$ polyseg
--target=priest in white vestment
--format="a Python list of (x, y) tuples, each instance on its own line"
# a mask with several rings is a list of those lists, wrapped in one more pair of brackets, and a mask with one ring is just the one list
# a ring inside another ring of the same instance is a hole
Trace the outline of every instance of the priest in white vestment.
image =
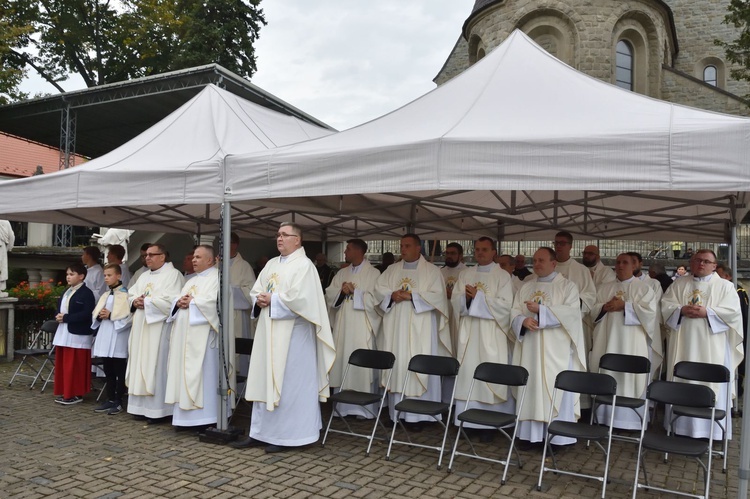
[[(362, 239), (349, 239), (344, 252), (345, 260), (349, 265), (337, 272), (331, 284), (325, 291), (327, 305), (333, 310), (337, 311), (333, 324), (333, 337), (335, 342), (336, 358), (330, 374), (330, 386), (335, 389), (340, 389), (345, 370), (351, 353), (358, 349), (377, 349), (377, 335), (380, 330), (381, 318), (373, 293), (380, 272), (366, 260), (367, 245)], [(373, 370), (352, 366), (349, 371), (345, 388), (367, 392), (377, 391), (377, 375)], [(368, 408), (370, 412), (361, 406), (346, 404), (337, 404), (337, 411), (342, 416), (357, 416), (369, 419), (374, 418), (373, 412), (377, 411), (377, 405)]]
[[(467, 268), (463, 260), (463, 248), (459, 243), (454, 242), (447, 244), (444, 254), (444, 265), (440, 270), (443, 276), (448, 301), (450, 301), (452, 296), (452, 292), (461, 272)], [(459, 317), (453, 315), (453, 310), (449, 309), (449, 326), (451, 342), (451, 351), (456, 352)], [(445, 393), (443, 398), (445, 399)]]
[(253, 314), (258, 320), (250, 363), (246, 399), (253, 402), (249, 437), (234, 443), (234, 447), (266, 445), (266, 453), (279, 452), (288, 448), (310, 444), (318, 440), (322, 422), (319, 401), (326, 401), (329, 396), (328, 374), (334, 362), (335, 350), (324, 297), (317, 270), (302, 246), (302, 229), (296, 224), (285, 222), (280, 225), (276, 240), (280, 256), (270, 260), (261, 272), (251, 291)]
[[(238, 234), (232, 232), (230, 238), (230, 284), (233, 297), (233, 329), (235, 338), (244, 338), (249, 339), (253, 337), (253, 323), (251, 319), (250, 301), (250, 291), (257, 278), (250, 264), (243, 259), (242, 255), (238, 252), (240, 241)], [(246, 355), (238, 355), (235, 360), (238, 374), (247, 375), (249, 360)]]
[(165, 394), (168, 358), (169, 354), (169, 333), (171, 325), (165, 322), (171, 314), (173, 300), (179, 296), (184, 282), (183, 276), (171, 263), (166, 261), (168, 255), (165, 247), (160, 244), (152, 244), (147, 250), (145, 259), (150, 271), (142, 274), (129, 290), (129, 300), (133, 314), (131, 333), (129, 340), (129, 354), (126, 378), (129, 393), (128, 397), (127, 412), (154, 422), (173, 415), (173, 404), (165, 403)]
[[(513, 299), (511, 275), (494, 262), (495, 242), (487, 237), (481, 237), (474, 243), (474, 254), (477, 266), (466, 269), (459, 277), (451, 301), (454, 312), (460, 318), (458, 338), (457, 358), (461, 365), (456, 386), (456, 425), (460, 424), (457, 415), (467, 409), (476, 408), (515, 413), (514, 399), (508, 387), (480, 382), (475, 383), (470, 402), (467, 407), (468, 394), (476, 367), (483, 362), (510, 364), (515, 336), (510, 326), (510, 316)], [(491, 428), (466, 422), (464, 428)]]
[(215, 425), (218, 420), (221, 397), (218, 392), (220, 367), (219, 342), (219, 316), (217, 305), (219, 290), (219, 274), (213, 248), (208, 245), (200, 245), (195, 249), (192, 261), (196, 276), (183, 285), (180, 296), (173, 301), (172, 313), (167, 321), (172, 323), (165, 397), (166, 404), (174, 404), (172, 424), (178, 427), (189, 427)]
[[(554, 249), (557, 255), (557, 263), (556, 270), (564, 277), (575, 284), (579, 292), (581, 315), (582, 315), (586, 354), (591, 350), (592, 342), (593, 323), (590, 317), (590, 313), (594, 306), (596, 298), (596, 288), (590, 271), (587, 267), (573, 259), (570, 254), (572, 247), (573, 237), (568, 231), (561, 231), (556, 234), (554, 241)], [(587, 408), (591, 402), (584, 396), (583, 407)]]
[[(529, 373), (525, 402), (519, 413), (518, 439), (529, 442), (541, 442), (545, 439), (546, 423), (552, 403), (552, 396), (556, 375), (565, 370), (586, 371), (586, 364), (579, 294), (576, 285), (555, 271), (556, 263), (555, 251), (550, 248), (543, 247), (535, 252), (533, 259), (534, 275), (527, 277), (522, 288), (515, 297), (511, 314), (516, 340), (513, 353), (513, 364), (525, 367)], [(576, 422), (580, 416), (579, 396), (571, 393), (565, 393), (562, 397), (558, 396), (554, 409), (553, 419)], [(563, 445), (575, 443), (575, 439), (557, 436), (552, 439), (551, 445)]]
[[(514, 256), (506, 254), (495, 256), (495, 262), (510, 275), (511, 279), (513, 297), (519, 291), (523, 284), (523, 281), (518, 276), (514, 274), (514, 270), (516, 269)], [(530, 271), (525, 277), (531, 275)]]
[[(598, 373), (601, 356), (608, 353), (634, 355), (648, 358), (654, 364), (660, 364), (662, 356), (662, 348), (657, 320), (656, 299), (652, 289), (633, 275), (636, 265), (630, 254), (624, 253), (616, 258), (616, 281), (601, 285), (597, 292), (597, 302), (591, 314), (596, 325), (593, 336), (593, 346), (590, 356), (590, 370)], [(614, 372), (606, 372), (617, 380), (617, 395), (635, 398), (643, 398), (650, 378), (649, 374), (634, 374)], [(641, 420), (630, 408), (616, 408), (615, 413), (614, 426), (621, 429), (632, 430), (641, 430)], [(599, 422), (610, 421), (610, 406), (600, 406), (597, 412), (597, 417)], [(642, 417), (648, 417), (648, 412), (641, 408), (637, 410)]]
[[(652, 340), (661, 344), (661, 351), (664, 352), (664, 339), (666, 336), (666, 327), (663, 321), (661, 311), (661, 302), (663, 295), (663, 290), (661, 284), (658, 280), (651, 278), (648, 273), (642, 271), (643, 262), (641, 254), (637, 252), (626, 253), (632, 257), (635, 265), (634, 276), (639, 280), (643, 282), (651, 288), (654, 293), (656, 306), (655, 307), (656, 315), (654, 319), (654, 327), (655, 334)], [(663, 355), (656, 358), (652, 363), (651, 367), (653, 379), (660, 373), (663, 361)]]
[[(449, 307), (444, 280), (440, 270), (421, 255), (421, 240), (416, 234), (405, 234), (400, 240), (401, 260), (388, 267), (379, 277), (375, 290), (375, 296), (383, 313), (383, 350), (393, 352), (396, 358), (392, 378), (391, 392), (388, 396), (390, 418), (395, 421), (394, 405), (401, 399), (401, 393), (408, 397), (419, 397), (425, 400), (441, 401), (441, 385), (439, 377), (423, 375), (411, 376), (408, 386), (403, 386), (410, 359), (417, 354), (452, 356), (450, 333), (448, 325)], [(399, 415), (409, 423), (417, 423), (421, 421), (435, 421), (432, 417), (409, 413)]]
[(616, 280), (615, 272), (610, 268), (606, 266), (601, 262), (599, 248), (595, 245), (587, 245), (582, 252), (582, 264), (589, 269), (593, 281), (596, 289), (598, 290), (600, 286), (606, 283), (613, 282)]
[[(713, 251), (701, 249), (690, 259), (691, 275), (677, 279), (667, 290), (662, 300), (662, 316), (670, 331), (668, 342), (668, 379), (672, 379), (673, 366), (679, 361), (689, 361), (726, 365), (731, 374), (732, 395), (734, 395), (734, 374), (743, 357), (743, 331), (739, 297), (732, 283), (721, 278), (715, 271), (717, 260)], [(677, 434), (691, 436), (695, 438), (708, 438), (712, 425), (714, 439), (721, 439), (721, 432), (717, 426), (706, 420), (682, 417), (676, 421), (675, 430)], [(716, 393), (716, 408), (726, 409), (726, 387), (722, 384), (708, 384)], [(728, 411), (725, 426), (731, 439), (731, 411)]]

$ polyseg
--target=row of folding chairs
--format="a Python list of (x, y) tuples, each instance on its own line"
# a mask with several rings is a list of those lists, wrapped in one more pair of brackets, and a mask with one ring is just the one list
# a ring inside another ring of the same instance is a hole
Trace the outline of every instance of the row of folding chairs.
[[(726, 471), (727, 433), (722, 423), (728, 409), (716, 409), (714, 391), (707, 386), (675, 381), (653, 381), (648, 384), (645, 398), (617, 397), (617, 381), (610, 374), (572, 371), (563, 371), (556, 377), (537, 487), (541, 491), (543, 475), (547, 471), (598, 480), (602, 483), (602, 499), (606, 495), (612, 439), (619, 437), (613, 431), (615, 410), (611, 410), (607, 424), (600, 424), (594, 416), (598, 407), (606, 405), (634, 410), (641, 420), (640, 436), (622, 439), (638, 442), (638, 452), (633, 497), (642, 488), (697, 497), (708, 497), (712, 456), (716, 453), (724, 457)], [(363, 349), (352, 352), (344, 373), (341, 390), (331, 396), (332, 408), (322, 443), (326, 443), (329, 433), (340, 433), (368, 439), (366, 454), (370, 454), (374, 439), (388, 440), (387, 461), (395, 444), (432, 449), (439, 453), (437, 468), (441, 468), (455, 397), (455, 384), (449, 402), (438, 402), (403, 396), (395, 406), (395, 419), (390, 433), (380, 419), (390, 386), (395, 356), (390, 352)], [(505, 483), (511, 462), (520, 468), (524, 465), (515, 446), (518, 425), (517, 415), (523, 407), (529, 374), (524, 367), (493, 363), (481, 363), (475, 370), (467, 398), (471, 402), (475, 383), (488, 383), (517, 389), (516, 412), (510, 413), (470, 407), (456, 416), (459, 424), (448, 467), (451, 472), (455, 456), (464, 456), (504, 465), (501, 482)], [(680, 455), (694, 458), (704, 471), (704, 493), (699, 495), (670, 490), (649, 484), (643, 457), (649, 451)], [(604, 470), (600, 476), (560, 469), (551, 441), (556, 436), (573, 438), (597, 445), (604, 453)], [(404, 385), (408, 384), (410, 377), (422, 374), (444, 378), (456, 378), (460, 366), (456, 358), (418, 354), (410, 359)], [(724, 437), (721, 451), (713, 451), (713, 432), (708, 441), (673, 435), (674, 421), (683, 416), (702, 418), (719, 424)], [(494, 428), (510, 443), (504, 459), (479, 454), (464, 429), (466, 422)], [(554, 406), (565, 391), (592, 397), (592, 418), (588, 421), (571, 422), (554, 420)], [(435, 446), (413, 441), (400, 417), (403, 412), (430, 416), (443, 427), (441, 444)], [(674, 377), (703, 382), (721, 382), (730, 387), (729, 371), (723, 366), (682, 361), (675, 366)], [(600, 361), (600, 370), (637, 373), (649, 376), (650, 364), (647, 358), (607, 353)], [(369, 369), (381, 372), (383, 390), (366, 392), (349, 389), (346, 381), (351, 369)], [(374, 422), (369, 433), (360, 433), (354, 430), (338, 410), (339, 403), (359, 406), (372, 415)], [(648, 421), (645, 415), (651, 405), (671, 407), (669, 430), (666, 435), (647, 431)], [(331, 424), (337, 415), (347, 429), (334, 429)], [(407, 440), (396, 440), (396, 430), (399, 425), (407, 436)], [(461, 441), (468, 445), (470, 452), (460, 450)], [(378, 428), (384, 429), (384, 437), (377, 437)], [(644, 483), (638, 482), (641, 468), (644, 475)], [(553, 466), (545, 464), (548, 453)], [(446, 422), (440, 417), (447, 414)], [(707, 461), (700, 460), (707, 455)]]

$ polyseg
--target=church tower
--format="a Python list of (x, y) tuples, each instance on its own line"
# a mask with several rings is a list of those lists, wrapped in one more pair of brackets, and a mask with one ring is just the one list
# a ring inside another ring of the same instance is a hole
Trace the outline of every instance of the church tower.
[(729, 0), (476, 0), (471, 13), (463, 24), (462, 33), (451, 54), (434, 81), (441, 84), (463, 71), (501, 43), (515, 29), (522, 30), (550, 53), (574, 68), (591, 76), (629, 90), (660, 99), (726, 113), (749, 115), (750, 109), (742, 98), (749, 90), (747, 82), (732, 80), (721, 48), (714, 45), (714, 38), (730, 41), (738, 35), (735, 28), (722, 23), (727, 11)]

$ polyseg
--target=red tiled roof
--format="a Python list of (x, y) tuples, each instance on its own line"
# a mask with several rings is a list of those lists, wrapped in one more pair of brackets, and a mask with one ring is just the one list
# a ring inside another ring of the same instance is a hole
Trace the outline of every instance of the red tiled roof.
[[(37, 165), (41, 165), (45, 173), (51, 173), (59, 170), (59, 149), (0, 132), (0, 175), (4, 175), (16, 177), (27, 177), (33, 175), (37, 168)], [(74, 165), (78, 165), (86, 161), (84, 157), (76, 155), (74, 159)]]

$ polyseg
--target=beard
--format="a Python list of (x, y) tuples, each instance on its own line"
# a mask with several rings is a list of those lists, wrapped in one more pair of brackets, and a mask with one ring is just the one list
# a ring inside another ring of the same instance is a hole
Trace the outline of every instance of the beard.
[(444, 262), (446, 267), (453, 268), (457, 267), (457, 266), (459, 263), (459, 261), (451, 261), (447, 260)]

